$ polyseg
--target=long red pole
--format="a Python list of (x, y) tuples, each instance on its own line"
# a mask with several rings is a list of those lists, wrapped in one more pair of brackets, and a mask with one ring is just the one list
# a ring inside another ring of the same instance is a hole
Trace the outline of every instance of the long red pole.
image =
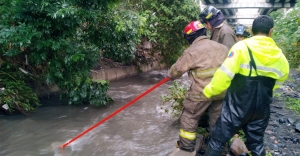
[(131, 101), (114, 112), (97, 123), (89, 128), (72, 139), (63, 144), (61, 147), (64, 148), (68, 145), (74, 141), (87, 133), (101, 124), (105, 122), (109, 119), (117, 114), (128, 107), (141, 98), (153, 90), (169, 80), (169, 78), (167, 77), (161, 81), (154, 86), (149, 89)]

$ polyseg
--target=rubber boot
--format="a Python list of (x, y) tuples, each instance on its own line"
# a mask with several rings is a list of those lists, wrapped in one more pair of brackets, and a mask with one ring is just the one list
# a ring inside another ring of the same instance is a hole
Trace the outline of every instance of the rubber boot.
[(212, 138), (211, 137), (210, 143), (209, 141), (208, 147), (205, 152), (204, 156), (221, 156), (222, 154), (222, 152), (224, 148), (224, 144)]
[(180, 145), (180, 141), (179, 139), (176, 143), (176, 147), (179, 148), (184, 151), (189, 152), (193, 152), (194, 150), (194, 148), (190, 148), (188, 149), (184, 148), (181, 146)]
[(263, 143), (253, 143), (251, 144), (246, 144), (246, 145), (249, 150), (250, 151), (251, 151), (252, 156), (265, 156), (266, 154), (266, 153)]
[(196, 155), (196, 151), (187, 150), (182, 148), (180, 148), (180, 141), (177, 141), (176, 143), (176, 147), (169, 156), (194, 156)]
[(205, 152), (204, 156), (221, 156), (222, 155), (222, 151), (218, 151), (211, 148), (213, 147), (209, 146), (208, 146), (207, 150)]

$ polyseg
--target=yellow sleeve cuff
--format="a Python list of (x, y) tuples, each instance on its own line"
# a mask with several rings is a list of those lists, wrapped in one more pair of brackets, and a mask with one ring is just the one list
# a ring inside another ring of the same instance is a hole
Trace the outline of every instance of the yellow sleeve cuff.
[(203, 93), (207, 98), (211, 98), (213, 96), (209, 90), (209, 88), (208, 90), (209, 86), (207, 86), (203, 89)]

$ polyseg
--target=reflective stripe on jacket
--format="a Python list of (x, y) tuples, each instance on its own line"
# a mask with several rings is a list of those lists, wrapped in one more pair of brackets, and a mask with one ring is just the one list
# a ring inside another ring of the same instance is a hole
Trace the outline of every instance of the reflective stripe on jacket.
[[(203, 89), (211, 80), (215, 72), (220, 66), (223, 62), (227, 56), (228, 51), (227, 47), (221, 44), (214, 41), (209, 40), (206, 36), (199, 36), (190, 46), (190, 47), (185, 50), (180, 58), (172, 66), (168, 72), (168, 76), (172, 79), (176, 79), (182, 76), (186, 72), (188, 72), (189, 79), (192, 81), (191, 86), (187, 92), (186, 97), (193, 101), (206, 101), (211, 100), (203, 95)], [(224, 99), (225, 93), (216, 97), (215, 99)]]
[[(257, 68), (258, 75), (263, 76), (270, 77), (276, 80), (276, 83), (273, 90), (277, 89), (286, 79), (289, 73), (289, 65), (287, 60), (281, 50), (276, 44), (272, 38), (264, 36), (255, 36), (248, 39), (241, 41), (237, 43), (231, 48), (227, 58), (221, 66), (216, 72), (210, 84), (207, 85), (204, 90), (205, 97), (211, 97), (217, 95), (221, 93), (229, 87), (234, 76), (238, 73), (246, 76), (249, 74), (250, 68), (249, 64), (250, 58), (247, 46), (249, 47), (252, 52)], [(252, 72), (251, 76), (256, 76), (256, 72)]]

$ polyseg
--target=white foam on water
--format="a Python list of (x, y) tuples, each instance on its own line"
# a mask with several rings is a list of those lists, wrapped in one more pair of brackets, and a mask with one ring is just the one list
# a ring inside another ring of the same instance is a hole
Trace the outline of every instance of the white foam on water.
[[(71, 152), (69, 148), (68, 147), (68, 146), (64, 148), (60, 147), (65, 143), (61, 142), (55, 142), (51, 143), (51, 150), (46, 152), (54, 153), (54, 156), (71, 156), (72, 154), (72, 150)], [(45, 150), (41, 151), (44, 152), (45, 152)], [(39, 153), (42, 154), (44, 153)]]

